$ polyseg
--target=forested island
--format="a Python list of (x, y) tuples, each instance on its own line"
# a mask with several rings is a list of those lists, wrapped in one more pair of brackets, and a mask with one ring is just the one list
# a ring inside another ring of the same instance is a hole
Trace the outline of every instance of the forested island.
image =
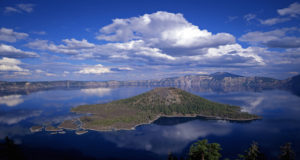
[(73, 108), (71, 111), (76, 113), (85, 114), (89, 113), (89, 115), (82, 116), (80, 119), (83, 129), (102, 130), (110, 130), (131, 129), (138, 125), (152, 122), (160, 117), (166, 116), (169, 117), (194, 117), (199, 116), (217, 119), (244, 121), (259, 119), (262, 117), (241, 111), (241, 107), (213, 102), (180, 89), (171, 87), (162, 87), (160, 88), (156, 88), (148, 92), (129, 98), (115, 101), (103, 104), (83, 105)]

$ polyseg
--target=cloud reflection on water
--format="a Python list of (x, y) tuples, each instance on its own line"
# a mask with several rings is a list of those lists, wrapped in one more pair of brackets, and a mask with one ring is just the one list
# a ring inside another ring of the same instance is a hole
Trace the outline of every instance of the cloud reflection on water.
[(248, 98), (247, 100), (247, 98), (244, 100), (248, 101), (248, 106), (244, 106), (242, 109), (243, 112), (255, 113), (259, 112), (259, 110), (258, 105), (259, 107), (262, 102), (263, 102), (264, 98), (265, 97), (252, 97)]
[[(231, 101), (233, 105), (237, 105), (242, 107), (242, 111), (248, 112), (259, 115), (272, 113), (277, 110), (280, 109), (284, 108), (285, 113), (288, 109), (291, 116), (294, 112), (295, 113), (299, 112), (300, 109), (298, 103), (299, 105), (299, 97), (290, 93), (286, 91), (272, 90), (273, 91), (257, 92), (253, 92), (241, 93), (237, 96), (233, 95), (233, 96), (229, 94), (229, 98), (225, 97), (219, 102), (227, 101), (226, 100), (226, 98), (230, 101)], [(288, 106), (287, 105), (287, 101), (288, 103), (289, 101)]]
[(110, 88), (89, 88), (87, 89), (81, 89), (80, 91), (86, 94), (91, 95), (102, 97), (103, 96), (108, 95), (110, 94), (112, 89)]
[(10, 125), (15, 124), (32, 117), (36, 117), (40, 115), (42, 112), (43, 111), (35, 110), (10, 110), (12, 111), (8, 111), (0, 112), (0, 123)]
[(0, 99), (0, 104), (4, 104), (9, 107), (13, 107), (20, 104), (24, 102), (24, 100), (23, 100), (21, 95), (10, 95), (6, 96), (1, 96)]
[(147, 126), (143, 126), (139, 127), (136, 131), (125, 131), (106, 133), (104, 134), (104, 138), (114, 143), (121, 148), (125, 148), (145, 150), (153, 152), (157, 154), (168, 154), (169, 152), (176, 153), (180, 153), (188, 144), (201, 137), (203, 138), (210, 135), (215, 135), (220, 136), (228, 134), (231, 132), (231, 123), (224, 121), (210, 121), (210, 123), (207, 123), (208, 121), (193, 120), (188, 122), (175, 125), (167, 126), (162, 126), (154, 124)]

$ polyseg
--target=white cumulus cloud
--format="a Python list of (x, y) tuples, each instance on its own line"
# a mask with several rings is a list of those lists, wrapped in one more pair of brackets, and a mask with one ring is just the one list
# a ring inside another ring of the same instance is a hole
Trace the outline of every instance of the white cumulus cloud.
[(121, 41), (125, 42), (133, 40), (142, 40), (148, 45), (152, 47), (165, 48), (172, 48), (177, 47), (181, 48), (192, 47), (200, 48), (207, 47), (215, 47), (221, 45), (233, 43), (235, 42), (235, 38), (231, 34), (225, 33), (212, 34), (212, 33), (204, 29), (199, 29), (199, 27), (192, 24), (185, 19), (181, 13), (176, 14), (167, 12), (160, 11), (152, 14), (146, 14), (142, 16), (138, 17), (134, 17), (126, 19), (114, 19), (112, 24), (106, 26), (100, 29), (100, 32), (96, 39), (102, 40), (113, 41)]
[(266, 25), (275, 25), (276, 24), (285, 22), (290, 20), (290, 18), (272, 18), (264, 20), (259, 20), (261, 24)]
[(109, 70), (111, 69), (107, 67), (102, 66), (104, 65), (98, 64), (94, 66), (91, 66), (85, 67), (80, 70), (77, 72), (75, 73), (84, 74), (95, 74), (100, 75), (105, 73), (109, 73), (113, 71)]
[(298, 37), (292, 36), (288, 36), (288, 32), (289, 33), (299, 32), (300, 30), (299, 28), (291, 27), (293, 28), (286, 28), (278, 29), (270, 31), (264, 32), (259, 31), (249, 32), (243, 35), (238, 39), (241, 41), (248, 42), (254, 44), (261, 44), (266, 46), (270, 48), (296, 48), (300, 47), (300, 38)]
[(14, 47), (10, 45), (2, 44), (0, 44), (0, 56), (10, 57), (17, 58), (23, 58), (34, 57), (38, 57), (38, 54), (34, 52), (30, 52), (21, 50)]
[(109, 43), (100, 47), (100, 50), (105, 51), (111, 54), (110, 58), (124, 58), (125, 56), (125, 59), (131, 57), (130, 60), (131, 58), (140, 57), (145, 57), (158, 59), (175, 60), (175, 58), (163, 52), (161, 49), (157, 48), (148, 47), (142, 40), (135, 40), (137, 41), (132, 41), (121, 43)]
[[(265, 52), (265, 48), (253, 47), (243, 48), (241, 45), (237, 44), (230, 44), (228, 45), (224, 45), (217, 48), (211, 48), (207, 49), (206, 53), (202, 55), (191, 56), (189, 57), (184, 57), (186, 58), (188, 62), (193, 62), (196, 64), (206, 66), (204, 65), (219, 66), (250, 66), (265, 65), (265, 63), (262, 57), (257, 54)], [(181, 61), (185, 61), (182, 58)]]
[(18, 72), (23, 71), (29, 71), (25, 69), (24, 69), (19, 66), (21, 63), (22, 62), (16, 59), (4, 57), (1, 59), (0, 60), (0, 71), (14, 71)]
[(63, 44), (57, 45), (52, 42), (50, 42), (47, 40), (40, 40), (38, 39), (28, 43), (26, 46), (31, 47), (29, 48), (35, 49), (46, 50), (58, 53), (68, 54), (72, 55), (73, 54), (79, 54), (80, 52), (79, 48), (80, 49), (84, 49), (89, 48), (96, 46), (94, 44), (90, 43), (85, 39), (79, 40), (73, 38), (71, 39), (67, 39), (61, 40), (66, 44)]
[(16, 32), (12, 29), (2, 27), (0, 30), (0, 41), (12, 42), (16, 42), (17, 40), (24, 39), (28, 37), (28, 34), (26, 33)]
[(83, 39), (80, 41), (73, 38), (71, 39), (66, 39), (62, 40), (65, 44), (66, 42), (66, 46), (62, 46), (62, 47), (69, 48), (75, 48), (73, 49), (82, 48), (90, 48), (95, 46), (94, 44), (90, 43), (85, 39)]
[[(114, 19), (112, 23), (101, 28), (96, 39), (107, 41), (103, 44), (94, 44), (89, 42), (85, 39), (79, 40), (73, 39), (64, 39), (62, 44), (55, 44), (46, 40), (36, 40), (26, 44), (29, 48), (43, 50), (70, 55), (75, 59), (81, 60), (86, 59), (92, 59), (109, 62), (124, 64), (130, 68), (134, 62), (140, 65), (156, 65), (177, 66), (197, 66), (201, 65), (206, 66), (249, 66), (264, 65), (263, 57), (259, 56), (260, 52), (264, 52), (264, 48), (254, 47), (244, 48), (235, 41), (235, 37), (228, 33), (218, 33), (214, 34), (187, 21), (181, 13), (172, 13), (159, 11), (151, 14), (145, 14), (141, 16), (124, 19)], [(99, 74), (108, 73), (116, 71), (130, 71), (130, 69), (124, 69), (97, 65), (95, 66), (86, 66), (76, 70), (77, 72), (71, 71), (72, 73), (89, 74)]]
[(296, 3), (293, 3), (288, 7), (287, 8), (279, 9), (277, 11), (279, 15), (284, 16), (288, 15), (289, 16), (295, 17), (299, 15), (300, 15), (300, 4), (298, 2), (294, 2)]

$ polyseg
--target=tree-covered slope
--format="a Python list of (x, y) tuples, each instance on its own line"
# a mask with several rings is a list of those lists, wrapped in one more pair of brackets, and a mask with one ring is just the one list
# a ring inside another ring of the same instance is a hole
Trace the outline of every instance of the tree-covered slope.
[(180, 89), (168, 87), (170, 88), (156, 88), (150, 91), (133, 97), (104, 104), (86, 105), (79, 106), (72, 109), (73, 112), (82, 113), (90, 113), (92, 115), (80, 117), (84, 128), (100, 130), (123, 129), (129, 129), (139, 124), (151, 122), (161, 116), (201, 116), (232, 120), (250, 120), (257, 119), (260, 117), (245, 112), (241, 112), (241, 108), (237, 106), (234, 106), (213, 102)]

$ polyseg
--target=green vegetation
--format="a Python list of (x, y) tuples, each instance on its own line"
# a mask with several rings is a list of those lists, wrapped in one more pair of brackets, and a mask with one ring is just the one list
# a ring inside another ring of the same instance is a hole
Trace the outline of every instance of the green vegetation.
[(222, 156), (221, 155), (219, 152), (221, 149), (220, 144), (216, 143), (211, 143), (210, 145), (206, 139), (203, 140), (199, 141), (195, 143), (190, 147), (189, 156), (191, 160), (206, 160), (204, 159), (211, 160), (220, 160), (218, 159)]
[(58, 131), (64, 131), (62, 129), (52, 126), (47, 126), (45, 129), (45, 131), (57, 132)]
[(255, 142), (253, 142), (249, 148), (245, 151), (244, 155), (239, 155), (240, 160), (260, 160), (264, 159), (264, 157), (262, 153), (260, 151), (258, 144)]
[(76, 123), (76, 120), (74, 119), (72, 120), (66, 120), (61, 123), (58, 127), (59, 128), (61, 128), (71, 130), (75, 130), (79, 127)]
[(258, 119), (261, 117), (244, 112), (241, 112), (241, 107), (217, 103), (192, 94), (177, 88), (156, 88), (148, 92), (133, 97), (104, 104), (86, 105), (79, 106), (71, 110), (72, 112), (81, 113), (89, 113), (92, 115), (86, 116), (82, 116), (80, 119), (83, 128), (88, 129), (101, 130), (124, 129), (130, 129), (140, 124), (152, 122), (153, 121), (161, 116), (200, 116), (231, 120), (251, 120)]
[[(185, 160), (218, 160), (223, 156), (218, 152), (223, 149), (221, 148), (220, 144), (216, 143), (208, 143), (207, 139), (202, 139), (204, 140), (199, 140), (191, 145), (188, 155), (186, 158), (181, 157), (180, 159)], [(261, 153), (260, 149), (257, 143), (253, 142), (249, 148), (245, 151), (243, 155), (239, 154), (237, 159), (234, 160), (267, 160), (263, 153)], [(281, 151), (281, 153), (279, 157), (280, 160), (294, 160), (295, 158), (295, 154), (293, 150), (292, 151), (291, 143), (286, 143), (285, 145), (280, 147)], [(179, 160), (176, 156), (171, 153), (169, 153), (168, 158), (168, 160)], [(223, 160), (231, 160), (227, 158), (226, 158)]]

